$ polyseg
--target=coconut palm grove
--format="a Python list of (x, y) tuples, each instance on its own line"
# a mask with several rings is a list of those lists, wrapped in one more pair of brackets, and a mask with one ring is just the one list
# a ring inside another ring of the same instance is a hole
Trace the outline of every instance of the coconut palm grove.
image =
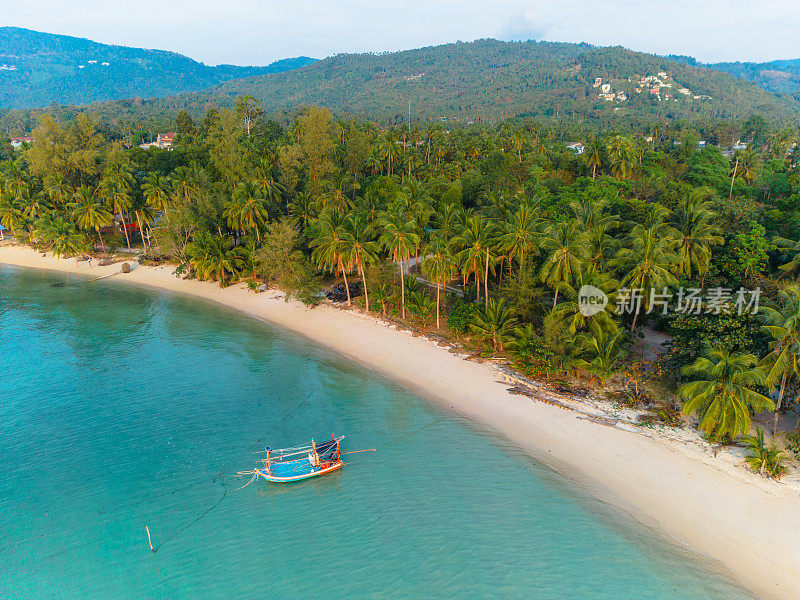
[[(751, 453), (748, 464), (761, 473), (781, 477), (792, 451), (800, 453), (800, 434), (794, 422), (779, 418), (794, 404), (800, 367), (800, 181), (794, 142), (797, 131), (757, 116), (743, 121), (667, 125), (625, 131), (564, 127), (553, 121), (511, 119), (496, 125), (403, 124), (386, 128), (369, 121), (337, 119), (324, 107), (306, 107), (281, 124), (264, 116), (257, 101), (241, 96), (234, 109), (210, 109), (198, 123), (184, 110), (174, 115), (175, 141), (170, 149), (133, 146), (133, 134), (111, 134), (102, 123), (82, 113), (66, 121), (45, 115), (22, 148), (0, 145), (0, 222), (8, 234), (45, 252), (78, 260), (135, 257), (143, 264), (172, 264), (177, 276), (217, 282), (222, 287), (243, 281), (256, 293), (271, 285), (312, 306), (332, 296), (344, 309), (359, 310), (458, 345), (477, 357), (506, 359), (520, 375), (577, 390), (592, 390), (626, 406), (646, 408), (649, 421), (672, 426), (690, 418), (710, 441), (746, 441)], [(774, 411), (767, 433), (752, 430), (752, 415)], [(583, 289), (605, 298), (594, 310), (584, 310)], [(724, 150), (723, 137), (743, 140), (738, 150)], [(654, 357), (647, 350), (655, 338), (668, 340)]]

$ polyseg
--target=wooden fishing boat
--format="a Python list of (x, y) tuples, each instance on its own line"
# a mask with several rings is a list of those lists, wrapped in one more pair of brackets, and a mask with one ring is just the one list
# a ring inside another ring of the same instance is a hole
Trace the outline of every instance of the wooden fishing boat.
[(256, 468), (253, 473), (256, 479), (263, 478), (268, 481), (278, 483), (284, 483), (298, 481), (327, 474), (340, 469), (344, 464), (341, 458), (340, 443), (344, 436), (337, 438), (333, 435), (330, 440), (318, 444), (312, 439), (312, 444), (277, 450), (266, 449), (267, 458), (262, 461), (262, 466)]
[(340, 444), (344, 436), (337, 438), (333, 434), (330, 440), (317, 444), (312, 438), (311, 444), (282, 449), (274, 450), (268, 447), (265, 451), (267, 456), (254, 470), (239, 472), (239, 476), (250, 475), (251, 479), (240, 489), (261, 478), (273, 483), (282, 483), (295, 482), (330, 473), (339, 469), (345, 464), (342, 459), (342, 455), (363, 452), (374, 452), (376, 449), (348, 451), (341, 451)]

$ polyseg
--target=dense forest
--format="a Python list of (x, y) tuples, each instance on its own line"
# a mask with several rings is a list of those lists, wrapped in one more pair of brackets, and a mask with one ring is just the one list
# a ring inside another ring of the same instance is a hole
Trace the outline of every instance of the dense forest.
[[(784, 472), (782, 452), (751, 434), (751, 413), (775, 410), (774, 432), (786, 447), (800, 451), (797, 430), (778, 426), (778, 415), (795, 402), (800, 360), (800, 178), (794, 147), (797, 130), (773, 126), (760, 117), (676, 128), (658, 127), (641, 136), (605, 130), (587, 137), (582, 154), (566, 147), (560, 125), (526, 118), (450, 130), (441, 124), (381, 129), (366, 121), (336, 119), (328, 109), (312, 106), (298, 112), (287, 126), (263, 117), (263, 107), (254, 98), (241, 97), (235, 109), (209, 110), (200, 120), (181, 110), (172, 125), (180, 134), (171, 150), (129, 148), (102, 133), (107, 127), (83, 113), (63, 123), (45, 115), (33, 133), (35, 143), (17, 150), (0, 143), (0, 223), (20, 240), (65, 257), (137, 256), (142, 263), (172, 263), (177, 275), (215, 281), (224, 286), (243, 281), (255, 292), (265, 283), (311, 305), (324, 301), (324, 290), (343, 303), (456, 342), (482, 356), (503, 356), (528, 377), (602, 389), (617, 402), (649, 409), (649, 420), (678, 424), (682, 413), (699, 416), (699, 428), (712, 440), (746, 439), (762, 462), (757, 470), (779, 476)], [(670, 336), (669, 349), (651, 364), (637, 350), (657, 330)], [(709, 142), (715, 136), (747, 140), (747, 148), (729, 157)], [(604, 293), (608, 302), (590, 315), (582, 311), (581, 289)]]
[[(540, 42), (503, 42), (490, 39), (381, 54), (338, 54), (299, 69), (229, 81), (205, 91), (149, 100), (129, 99), (78, 107), (51, 106), (46, 112), (58, 118), (71, 118), (78, 112), (86, 112), (104, 121), (132, 124), (136, 128), (165, 130), (179, 110), (186, 110), (194, 120), (201, 120), (209, 108), (232, 108), (238, 96), (251, 95), (261, 102), (265, 112), (286, 126), (297, 109), (314, 105), (328, 106), (338, 118), (371, 119), (385, 126), (397, 125), (406, 120), (455, 124), (483, 123), (496, 124), (510, 117), (526, 117), (555, 122), (584, 123), (594, 127), (604, 123), (619, 128), (633, 124), (720, 119), (745, 119), (752, 114), (764, 114), (787, 122), (799, 115), (800, 101), (790, 96), (778, 96), (726, 73), (692, 66), (683, 61), (630, 51), (620, 47), (600, 48), (584, 44)], [(14, 135), (28, 133), (42, 111), (7, 111), (0, 119), (0, 128)], [(658, 94), (640, 84), (641, 77), (667, 74)], [(598, 77), (614, 91), (611, 101), (600, 98), (601, 88), (593, 86)]]
[(797, 98), (800, 93), (800, 59), (777, 60), (759, 63), (751, 62), (736, 62), (702, 63), (691, 57), (672, 57), (686, 62), (695, 66), (726, 72), (754, 83), (766, 90), (778, 93), (790, 94)]
[(312, 63), (314, 59), (303, 57), (282, 60), (267, 66), (247, 67), (227, 65), (209, 66), (173, 52), (107, 45), (81, 38), (45, 33), (14, 27), (0, 27), (0, 107), (9, 108), (46, 107), (53, 103), (66, 104), (81, 104), (123, 98), (150, 98), (190, 91), (202, 90), (227, 80), (293, 69)]

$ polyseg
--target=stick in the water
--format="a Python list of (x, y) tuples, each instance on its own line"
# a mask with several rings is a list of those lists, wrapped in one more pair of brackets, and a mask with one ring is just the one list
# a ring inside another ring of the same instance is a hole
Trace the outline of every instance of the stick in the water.
[(146, 524), (146, 529), (147, 533), (148, 541), (151, 551), (154, 553), (155, 551), (152, 544), (151, 537), (149, 529), (149, 528)]

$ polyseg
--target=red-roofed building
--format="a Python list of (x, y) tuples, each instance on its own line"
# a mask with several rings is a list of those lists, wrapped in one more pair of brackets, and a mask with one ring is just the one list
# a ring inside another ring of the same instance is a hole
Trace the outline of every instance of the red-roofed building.
[(30, 144), (34, 142), (34, 137), (11, 137), (11, 146), (16, 149), (21, 148), (24, 143)]
[(157, 135), (156, 145), (161, 148), (167, 148), (171, 146), (174, 142), (177, 132), (169, 132), (167, 133)]

